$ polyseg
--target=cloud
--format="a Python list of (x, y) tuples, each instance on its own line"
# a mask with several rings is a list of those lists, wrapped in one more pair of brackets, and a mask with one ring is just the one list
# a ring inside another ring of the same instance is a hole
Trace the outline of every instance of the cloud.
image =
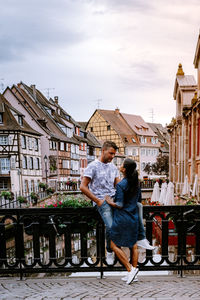
[(2, 10), (0, 21), (0, 25), (1, 29), (0, 34), (0, 62), (4, 63), (15, 60), (23, 60), (25, 56), (36, 53), (55, 51), (60, 47), (69, 47), (72, 45), (77, 44), (88, 38), (79, 25), (76, 25), (75, 19), (76, 13), (80, 13), (80, 19), (82, 11), (77, 6), (72, 4), (71, 1), (59, 1), (59, 6), (57, 1), (41, 1), (37, 0), (33, 1), (26, 1), (18, 0), (20, 1), (9, 0), (4, 3)]

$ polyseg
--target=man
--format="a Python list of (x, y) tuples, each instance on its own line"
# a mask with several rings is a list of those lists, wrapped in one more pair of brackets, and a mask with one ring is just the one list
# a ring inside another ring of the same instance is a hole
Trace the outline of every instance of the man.
[[(105, 200), (105, 196), (107, 195), (114, 198), (115, 192), (115, 188), (116, 184), (120, 181), (119, 173), (116, 167), (112, 162), (113, 159), (116, 153), (117, 147), (115, 143), (111, 141), (107, 141), (103, 143), (101, 155), (99, 160), (94, 161), (89, 164), (85, 171), (83, 179), (81, 183), (80, 190), (89, 198), (96, 203), (98, 211), (100, 214), (106, 226), (106, 235), (107, 245), (106, 247), (107, 251), (106, 260), (108, 264), (113, 264), (114, 260), (113, 253), (110, 247), (110, 229), (112, 225), (113, 217), (113, 213), (112, 208)], [(154, 249), (145, 238), (144, 228), (142, 220), (140, 220), (139, 223), (138, 245), (146, 249), (152, 250)]]

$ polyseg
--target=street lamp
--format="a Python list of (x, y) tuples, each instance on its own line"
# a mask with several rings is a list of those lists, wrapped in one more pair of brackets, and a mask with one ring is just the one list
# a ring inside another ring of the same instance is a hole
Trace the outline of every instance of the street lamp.
[(48, 173), (47, 166), (47, 156), (46, 155), (44, 157), (45, 167), (46, 181), (47, 184), (47, 171)]

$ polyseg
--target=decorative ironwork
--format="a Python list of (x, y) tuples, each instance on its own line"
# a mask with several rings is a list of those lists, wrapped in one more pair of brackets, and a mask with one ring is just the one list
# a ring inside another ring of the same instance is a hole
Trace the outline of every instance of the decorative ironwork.
[[(105, 238), (104, 225), (95, 207), (89, 208), (74, 209), (72, 208), (61, 209), (53, 208), (34, 208), (0, 209), (0, 274), (20, 274), (21, 279), (24, 273), (72, 272), (100, 272), (102, 277), (104, 271), (119, 271), (125, 269), (116, 259), (113, 265), (107, 265), (105, 257)], [(159, 262), (154, 260), (154, 256), (152, 251), (147, 250), (144, 259), (138, 263), (140, 270), (155, 270), (178, 271), (182, 275), (184, 270), (200, 270), (200, 206), (144, 206), (144, 220), (146, 224), (146, 234), (147, 238), (151, 243), (153, 238), (159, 246), (161, 258)], [(91, 235), (94, 243), (94, 254), (91, 260), (88, 248), (88, 240)], [(74, 254), (77, 250), (74, 243), (77, 238), (79, 243), (79, 259), (74, 260)], [(62, 247), (58, 249), (57, 242), (62, 243)], [(48, 257), (44, 260), (44, 253), (48, 253)], [(193, 251), (191, 256), (189, 252)], [(173, 253), (173, 260), (171, 257)]]

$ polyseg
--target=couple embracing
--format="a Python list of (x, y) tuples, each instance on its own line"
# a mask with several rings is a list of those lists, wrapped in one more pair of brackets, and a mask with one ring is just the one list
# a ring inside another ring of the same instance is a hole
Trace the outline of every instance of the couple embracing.
[[(118, 170), (112, 161), (116, 153), (117, 147), (115, 143), (111, 141), (107, 141), (103, 143), (101, 155), (99, 159), (94, 161), (89, 164), (85, 171), (83, 180), (80, 187), (81, 191), (95, 203), (100, 214), (106, 226), (107, 253), (106, 258), (106, 262), (109, 264), (113, 264), (114, 260), (113, 251), (124, 266), (128, 272), (125, 278), (121, 278), (128, 284), (137, 280), (137, 274), (139, 270), (137, 267), (138, 259), (138, 255), (137, 246), (139, 246), (152, 251), (154, 247), (150, 245), (146, 238), (143, 223), (143, 216), (141, 200), (141, 191), (139, 185), (138, 175), (135, 161), (129, 158), (125, 159), (123, 164), (120, 169), (123, 175), (123, 179), (120, 181)], [(127, 247), (131, 249), (132, 255), (130, 263), (125, 253), (120, 247)]]

